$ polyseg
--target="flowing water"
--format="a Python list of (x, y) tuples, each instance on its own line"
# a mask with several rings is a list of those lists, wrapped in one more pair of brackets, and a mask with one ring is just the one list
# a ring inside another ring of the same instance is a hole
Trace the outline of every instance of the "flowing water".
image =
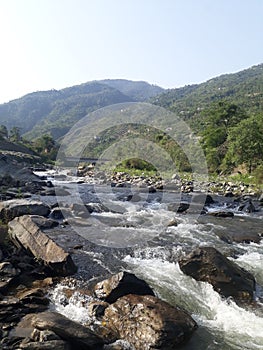
[[(114, 213), (110, 212), (93, 213), (87, 220), (89, 224), (82, 230), (81, 226), (74, 228), (81, 237), (93, 244), (93, 250), (84, 246), (82, 253), (90, 256), (108, 271), (115, 272), (112, 266), (115, 265), (118, 272), (122, 267), (146, 280), (152, 287), (159, 297), (174, 305), (178, 305), (188, 311), (197, 322), (199, 327), (188, 344), (183, 346), (182, 350), (248, 350), (263, 349), (263, 285), (263, 240), (259, 243), (234, 243), (230, 244), (220, 239), (218, 234), (230, 231), (245, 232), (250, 231), (262, 233), (262, 210), (254, 214), (246, 214), (235, 212), (235, 218), (217, 218), (206, 215), (197, 215), (196, 210), (189, 210), (189, 214), (180, 214), (167, 210), (167, 204), (175, 201), (176, 194), (170, 192), (165, 196), (161, 193), (147, 194), (147, 197), (135, 202), (123, 201), (125, 190), (120, 188), (111, 190), (102, 186), (93, 187), (87, 184), (80, 184), (77, 189), (84, 203), (88, 203), (96, 193), (97, 199), (103, 198), (104, 204), (110, 205), (116, 209)], [(253, 274), (257, 282), (254, 306), (240, 307), (232, 299), (223, 299), (208, 283), (196, 281), (192, 278), (182, 273), (177, 262), (178, 258), (183, 254), (189, 252), (198, 246), (213, 246), (226, 255), (236, 263)], [(52, 293), (54, 308), (75, 320), (86, 323), (88, 319), (85, 306), (88, 298), (74, 292), (68, 304), (63, 303), (62, 286), (58, 285)], [(90, 268), (83, 263), (80, 272), (85, 280), (85, 270)], [(176, 220), (177, 226), (168, 225), (171, 220)], [(69, 201), (79, 200), (72, 195)], [(220, 209), (224, 208), (224, 204), (220, 203)], [(74, 185), (67, 183), (69, 188)], [(65, 202), (67, 197), (60, 199)], [(107, 254), (112, 254), (113, 259)]]

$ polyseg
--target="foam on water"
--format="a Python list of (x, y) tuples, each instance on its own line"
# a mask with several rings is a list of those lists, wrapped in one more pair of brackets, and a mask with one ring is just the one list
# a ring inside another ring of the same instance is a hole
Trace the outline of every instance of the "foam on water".
[(93, 299), (85, 295), (82, 295), (74, 290), (72, 287), (72, 294), (70, 298), (66, 298), (65, 293), (65, 288), (70, 291), (70, 288), (64, 285), (58, 284), (50, 293), (51, 306), (50, 307), (51, 309), (60, 313), (64, 315), (74, 321), (78, 322), (82, 324), (90, 323), (90, 317), (88, 316), (87, 307), (88, 303), (93, 300)]
[(233, 260), (242, 267), (244, 268), (253, 274), (259, 284), (260, 283), (263, 287), (263, 241), (261, 240), (260, 244), (254, 243), (253, 242), (247, 245), (243, 244), (239, 244), (238, 246), (244, 250), (246, 251), (246, 253), (242, 255), (240, 255), (237, 259)]
[(188, 310), (193, 316), (197, 320), (198, 324), (206, 328), (211, 332), (224, 339), (224, 342), (230, 346), (230, 349), (263, 349), (263, 318), (238, 306), (231, 300), (225, 300), (216, 292), (215, 292), (210, 284), (196, 281), (190, 277), (183, 274), (180, 269), (178, 264), (165, 261), (161, 259), (147, 259), (133, 258), (128, 256), (123, 260), (128, 263), (132, 272), (147, 280), (158, 293), (161, 298), (166, 300), (172, 304), (176, 304)]

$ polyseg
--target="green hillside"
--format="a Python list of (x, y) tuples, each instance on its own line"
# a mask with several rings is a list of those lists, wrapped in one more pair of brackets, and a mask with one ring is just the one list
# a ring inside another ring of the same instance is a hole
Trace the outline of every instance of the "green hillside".
[(261, 64), (233, 74), (227, 74), (211, 79), (205, 83), (187, 86), (180, 88), (170, 90), (152, 99), (152, 103), (168, 109), (174, 112), (185, 120), (199, 137), (205, 153), (208, 165), (210, 171), (219, 173), (224, 172), (228, 172), (234, 170), (262, 173), (263, 167), (262, 153), (263, 147), (263, 64)]
[(140, 102), (146, 101), (152, 97), (160, 94), (165, 91), (164, 89), (158, 86), (149, 84), (147, 82), (141, 81), (131, 81), (123, 79), (105, 79), (107, 80), (102, 80), (98, 82), (106, 84), (120, 91), (124, 94), (131, 97), (132, 98), (136, 101), (142, 101)]
[(160, 93), (163, 89), (144, 82), (135, 82), (127, 80), (107, 80), (103, 81), (95, 81), (63, 89), (58, 91), (54, 90), (35, 92), (18, 99), (0, 105), (0, 124), (6, 125), (9, 130), (15, 126), (19, 128), (24, 137), (28, 139), (34, 139), (41, 136), (46, 133), (51, 134), (54, 139), (58, 139), (62, 136), (79, 120), (89, 113), (95, 110), (108, 105), (125, 102), (141, 101)]
[[(228, 173), (233, 171), (252, 172), (262, 173), (263, 165), (262, 161), (263, 139), (263, 64), (232, 74), (226, 74), (203, 83), (167, 91), (151, 99), (152, 103), (168, 109), (184, 119), (199, 139), (207, 159), (208, 166), (210, 173)], [(118, 127), (103, 131), (85, 150), (84, 155), (97, 156), (120, 138), (141, 137), (157, 143), (169, 153), (181, 171), (189, 171), (191, 167), (187, 158), (178, 145), (170, 139), (168, 135), (155, 129), (149, 132), (136, 126), (130, 125), (124, 128)], [(165, 121), (166, 127), (174, 125), (174, 114), (168, 114)]]
[[(60, 140), (69, 130), (74, 125), (86, 115), (103, 107), (118, 103), (146, 101), (164, 108), (183, 118), (191, 128), (195, 135), (199, 138), (205, 153), (210, 173), (226, 173), (234, 170), (252, 173), (256, 171), (262, 174), (263, 166), (262, 156), (263, 142), (263, 63), (237, 73), (227, 74), (208, 80), (207, 82), (164, 91), (162, 88), (141, 81), (137, 82), (121, 79), (95, 81), (63, 89), (58, 91), (54, 90), (31, 93), (19, 99), (0, 105), (0, 125), (6, 125), (9, 130), (19, 129), (24, 139), (35, 140), (30, 146), (48, 158), (51, 153), (54, 160), (58, 146), (53, 139)], [(106, 130), (101, 135), (96, 133), (96, 138), (85, 151), (86, 155), (97, 156), (117, 140), (123, 137), (142, 136), (158, 144), (171, 154), (179, 169), (183, 171), (189, 171), (190, 167), (189, 161), (178, 145), (174, 142), (163, 132), (157, 129), (139, 130), (131, 124), (129, 128), (116, 127)], [(174, 114), (168, 114), (164, 122), (167, 128), (175, 123)], [(80, 137), (75, 134), (77, 143)], [(160, 129), (162, 124), (160, 120)]]
[(210, 109), (219, 102), (233, 103), (244, 109), (248, 114), (263, 113), (263, 64), (260, 64), (239, 72), (231, 74), (227, 74), (211, 79), (206, 82), (200, 84), (190, 85), (181, 88), (171, 89), (156, 97), (151, 99), (152, 103), (156, 104), (175, 112), (186, 120), (190, 121), (199, 130), (199, 118), (204, 114), (204, 110)]

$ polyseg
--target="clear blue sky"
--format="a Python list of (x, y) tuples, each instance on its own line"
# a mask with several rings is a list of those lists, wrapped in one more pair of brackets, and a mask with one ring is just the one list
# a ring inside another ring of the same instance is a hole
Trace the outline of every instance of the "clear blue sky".
[(108, 78), (123, 78), (135, 80), (143, 80), (166, 88), (178, 87), (188, 84), (201, 82), (224, 73), (235, 72), (263, 62), (263, 0), (0, 0), (0, 103), (10, 100), (36, 90), (58, 89), (92, 80)]

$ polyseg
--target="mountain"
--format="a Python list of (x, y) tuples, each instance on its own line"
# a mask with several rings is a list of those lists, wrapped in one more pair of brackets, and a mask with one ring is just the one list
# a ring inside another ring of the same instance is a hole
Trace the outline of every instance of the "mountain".
[(15, 126), (20, 128), (22, 135), (28, 139), (34, 139), (46, 133), (50, 133), (55, 139), (62, 137), (75, 123), (89, 113), (95, 110), (112, 104), (128, 102), (142, 101), (158, 94), (164, 89), (149, 84), (145, 82), (135, 82), (127, 80), (103, 80), (90, 82), (60, 90), (41, 91), (28, 94), (18, 99), (0, 105), (0, 124), (6, 125), (9, 129)]
[(198, 119), (202, 114), (204, 110), (209, 109), (219, 102), (233, 103), (244, 109), (249, 114), (263, 113), (263, 64), (260, 64), (233, 74), (225, 74), (207, 81), (203, 83), (185, 86), (181, 88), (170, 89), (158, 96), (151, 99), (152, 103), (159, 105), (174, 112), (191, 122), (198, 128)]
[(131, 81), (123, 79), (105, 79), (107, 80), (102, 80), (98, 82), (106, 84), (120, 91), (124, 94), (131, 97), (132, 98), (136, 101), (140, 101), (142, 102), (147, 100), (154, 96), (158, 95), (165, 91), (164, 89), (156, 85), (152, 85), (147, 83), (148, 82), (140, 81)]

